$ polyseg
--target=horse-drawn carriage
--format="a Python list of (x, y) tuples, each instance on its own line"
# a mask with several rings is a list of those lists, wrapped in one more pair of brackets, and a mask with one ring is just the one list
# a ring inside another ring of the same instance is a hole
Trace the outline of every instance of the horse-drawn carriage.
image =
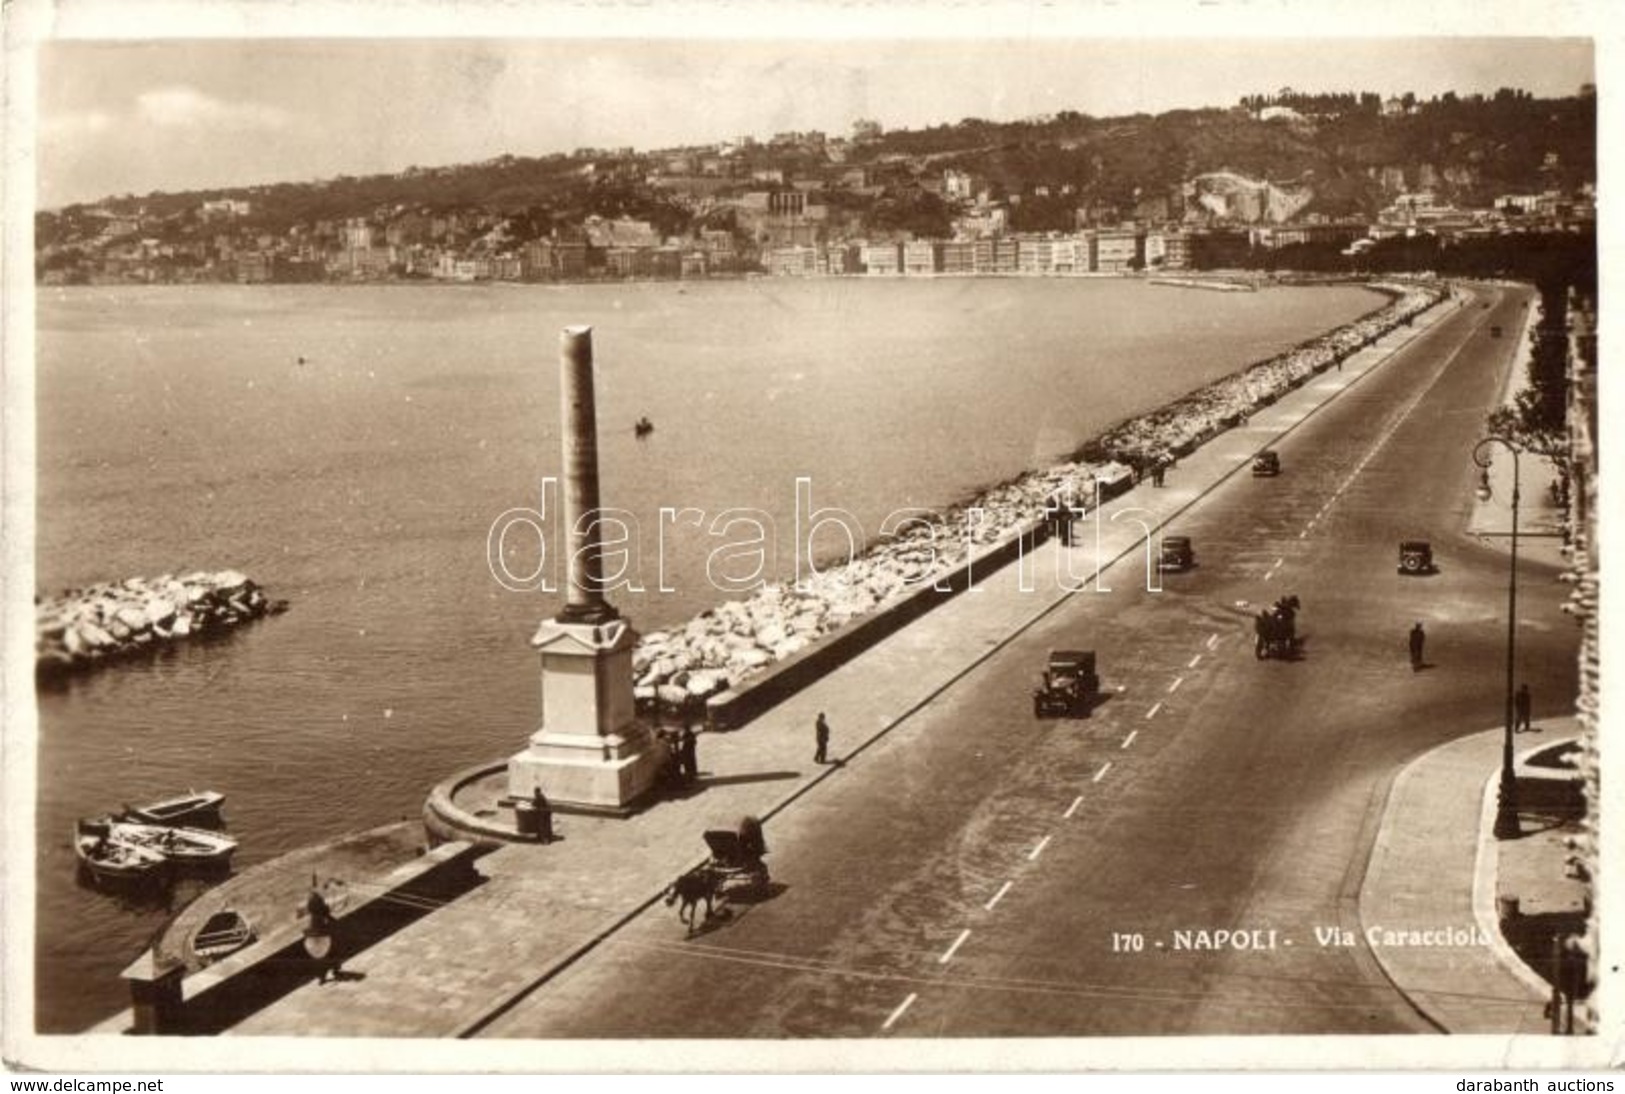
[(1289, 660), (1297, 658), (1298, 641), (1295, 631), (1295, 615), (1302, 605), (1297, 595), (1288, 595), (1278, 600), (1272, 608), (1260, 611), (1255, 619), (1255, 654), (1258, 659), (1275, 658)]
[(705, 920), (713, 918), (715, 904), (726, 900), (732, 893), (744, 891), (765, 892), (771, 879), (764, 858), (767, 851), (760, 821), (752, 815), (741, 819), (737, 830), (715, 829), (705, 831), (703, 837), (711, 853), (706, 861), (680, 875), (665, 891), (666, 906), (680, 902), (679, 917), (692, 933), (699, 925), (696, 916), (699, 902), (705, 902)]

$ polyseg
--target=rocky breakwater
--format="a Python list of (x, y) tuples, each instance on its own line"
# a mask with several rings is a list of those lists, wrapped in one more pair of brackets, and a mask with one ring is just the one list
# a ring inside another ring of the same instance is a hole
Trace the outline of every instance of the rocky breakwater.
[(1186, 454), (1216, 433), (1244, 422), (1253, 411), (1276, 401), (1281, 395), (1334, 366), (1439, 302), (1448, 293), (1448, 287), (1377, 283), (1368, 286), (1393, 297), (1387, 307), (1197, 390), (1156, 411), (1122, 423), (1085, 448), (1087, 454), (1121, 461), (1139, 469), (1161, 458)]
[(726, 602), (697, 616), (684, 626), (645, 634), (633, 654), (635, 696), (642, 706), (656, 705), (669, 711), (695, 710), (708, 699), (791, 657), (858, 618), (882, 611), (930, 583), (947, 589), (947, 581), (976, 556), (997, 547), (1038, 524), (1055, 497), (1067, 498), (1081, 511), (1093, 502), (1097, 478), (1104, 496), (1123, 489), (1132, 479), (1132, 469), (1111, 461), (1075, 461), (1028, 473), (991, 489), (965, 505), (921, 517), (896, 536), (874, 543), (863, 556), (804, 575), (800, 582), (764, 586), (747, 599)]
[(216, 573), (194, 572), (182, 576), (164, 575), (66, 590), (58, 597), (36, 599), (36, 669), (42, 678), (62, 675), (158, 649), (191, 636), (215, 633), (287, 609), (287, 601), (270, 599), (255, 582), (242, 573), (228, 570)]
[(927, 583), (944, 583), (973, 558), (1040, 524), (1057, 496), (1082, 512), (1126, 489), (1161, 458), (1187, 453), (1207, 438), (1246, 419), (1249, 414), (1403, 324), (1442, 299), (1444, 288), (1373, 284), (1393, 298), (1387, 306), (1352, 323), (1207, 386), (1163, 408), (1124, 423), (1083, 446), (1075, 459), (1028, 473), (992, 488), (967, 504), (911, 522), (899, 535), (873, 543), (861, 557), (805, 575), (796, 583), (766, 585), (749, 597), (707, 610), (684, 625), (644, 635), (633, 654), (635, 696), (641, 707), (693, 713), (711, 696), (736, 687), (863, 616), (888, 609)]

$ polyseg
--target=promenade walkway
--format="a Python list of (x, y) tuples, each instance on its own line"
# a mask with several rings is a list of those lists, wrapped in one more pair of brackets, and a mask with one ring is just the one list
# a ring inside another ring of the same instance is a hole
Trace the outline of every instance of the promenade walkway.
[[(1456, 307), (1448, 302), (1282, 398), (1181, 461), (1162, 489), (1144, 483), (1104, 507), (1104, 522), (1091, 515), (1071, 549), (1047, 541), (1020, 564), (975, 577), (974, 586), (739, 730), (701, 734), (698, 750), (699, 783), (688, 796), (660, 802), (628, 820), (557, 815), (558, 843), (506, 846), (479, 861), (486, 883), (345, 962), (351, 978), (323, 985), (310, 982), (236, 1026), (232, 1034), (368, 1037), (444, 1037), (472, 1035), (500, 1017), (509, 1001), (542, 983), (654, 901), (681, 870), (706, 856), (700, 833), (708, 827), (733, 827), (744, 813), (763, 817), (771, 848), (774, 816), (863, 760), (864, 749), (1072, 594), (1057, 585), (1058, 567), (1069, 560), (1075, 574), (1092, 575), (1096, 559), (1112, 567), (1107, 580), (1115, 587), (1145, 580), (1143, 528), (1168, 523), (1224, 478), (1246, 468), (1252, 458)], [(833, 730), (828, 766), (813, 763), (813, 724), (817, 713), (825, 711)]]
[[(1504, 942), (1495, 914), (1496, 878), (1503, 848), (1492, 835), (1503, 730), (1499, 728), (1452, 741), (1423, 755), (1403, 770), (1394, 782), (1360, 894), (1360, 917), (1363, 930), (1479, 931), (1490, 945), (1373, 946), (1373, 952), (1391, 981), (1433, 1022), (1450, 1033), (1549, 1033), (1543, 985)], [(1559, 739), (1570, 719), (1543, 723), (1548, 740)]]

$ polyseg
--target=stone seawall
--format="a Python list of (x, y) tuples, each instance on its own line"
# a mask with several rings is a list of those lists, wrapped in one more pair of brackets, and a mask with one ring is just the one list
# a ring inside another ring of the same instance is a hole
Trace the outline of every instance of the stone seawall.
[(1074, 460), (1028, 473), (991, 489), (973, 501), (908, 527), (902, 534), (873, 545), (859, 558), (807, 574), (798, 582), (766, 585), (748, 598), (723, 603), (680, 626), (644, 635), (634, 653), (635, 696), (642, 709), (697, 713), (711, 697), (734, 691), (775, 666), (817, 662), (808, 652), (854, 622), (895, 607), (922, 603), (917, 593), (933, 584), (948, 588), (973, 556), (983, 555), (1031, 530), (1053, 498), (1064, 497), (1084, 509), (1128, 487), (1155, 462), (1186, 454), (1211, 436), (1245, 421), (1249, 414), (1404, 324), (1444, 298), (1444, 287), (1375, 283), (1370, 286), (1391, 296), (1391, 302), (1376, 312), (1199, 389), (1158, 410), (1124, 422), (1083, 446)]
[(706, 610), (683, 626), (645, 634), (633, 655), (636, 700), (644, 710), (697, 714), (711, 697), (733, 691), (777, 665), (817, 661), (806, 652), (856, 621), (895, 607), (921, 604), (921, 588), (952, 585), (970, 560), (1031, 531), (1054, 497), (1065, 498), (1084, 510), (1126, 488), (1158, 461), (1187, 454), (1209, 438), (1244, 421), (1254, 409), (1268, 404), (1435, 305), (1445, 294), (1445, 287), (1374, 283), (1369, 286), (1393, 297), (1387, 307), (1197, 390), (1164, 407), (1122, 423), (1082, 447), (1074, 460), (1028, 473), (993, 488), (971, 502), (908, 527), (902, 534), (873, 545), (859, 558), (806, 575), (798, 582), (766, 585), (751, 596)]
[(188, 637), (217, 633), (249, 621), (287, 609), (286, 601), (269, 599), (255, 582), (236, 570), (215, 573), (195, 572), (178, 577), (166, 574), (152, 579), (138, 578), (68, 590), (58, 597), (36, 600), (36, 671), (40, 677), (55, 677), (152, 651)]

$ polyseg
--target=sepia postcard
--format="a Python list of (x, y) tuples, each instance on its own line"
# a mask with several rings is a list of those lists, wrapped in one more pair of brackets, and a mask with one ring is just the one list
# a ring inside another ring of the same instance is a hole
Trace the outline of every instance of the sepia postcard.
[(1599, 1069), (1621, 1065), (1618, 780), (1605, 772), (1604, 421), (1599, 263), (1619, 218), (1603, 207), (1616, 27), (1603, 3), (931, 3), (17, 2), (6, 6), (4, 1059), (13, 1068), (71, 1072), (982, 1072)]

